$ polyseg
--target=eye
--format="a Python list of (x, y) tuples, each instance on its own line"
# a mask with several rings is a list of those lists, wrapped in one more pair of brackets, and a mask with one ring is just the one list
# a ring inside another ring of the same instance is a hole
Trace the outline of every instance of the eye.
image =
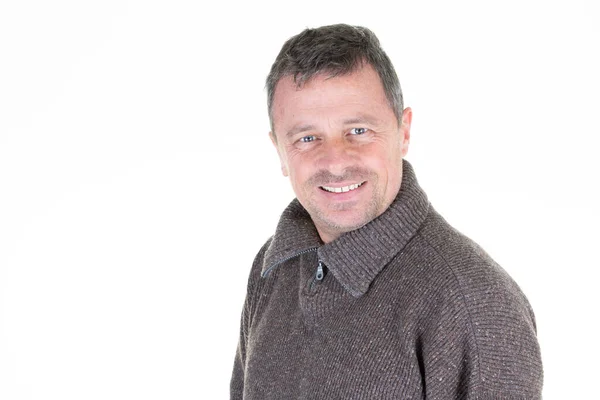
[(351, 134), (354, 135), (361, 135), (367, 132), (367, 128), (352, 128), (350, 131)]
[(300, 138), (299, 141), (303, 143), (308, 143), (314, 141), (316, 139), (315, 136), (309, 135), (311, 136), (305, 136)]

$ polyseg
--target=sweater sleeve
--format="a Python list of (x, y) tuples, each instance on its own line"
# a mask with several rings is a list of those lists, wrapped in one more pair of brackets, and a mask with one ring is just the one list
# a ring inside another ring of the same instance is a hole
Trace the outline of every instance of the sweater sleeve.
[(540, 351), (536, 336), (536, 327), (533, 312), (527, 300), (515, 282), (498, 266), (490, 260), (477, 258), (478, 263), (450, 266), (443, 282), (435, 283), (436, 289), (430, 300), (429, 311), (432, 315), (421, 338), (422, 361), (427, 399), (466, 399), (470, 400), (509, 399), (540, 400), (543, 376)]
[(230, 385), (230, 400), (239, 400), (243, 399), (245, 378), (246, 353), (253, 312), (254, 300), (259, 289), (261, 268), (264, 254), (271, 240), (268, 240), (258, 253), (253, 264), (248, 281), (246, 296), (243, 307), (241, 317), (239, 339), (234, 361), (233, 370)]
[(248, 321), (249, 311), (249, 305), (248, 294), (245, 300), (241, 318), (239, 339), (234, 361), (233, 371), (230, 383), (230, 400), (243, 399), (244, 383), (244, 376), (246, 353)]

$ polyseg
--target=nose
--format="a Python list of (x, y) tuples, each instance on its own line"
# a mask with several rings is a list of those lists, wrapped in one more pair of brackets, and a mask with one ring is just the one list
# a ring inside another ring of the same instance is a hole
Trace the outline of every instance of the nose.
[(320, 168), (328, 171), (332, 174), (339, 176), (342, 176), (347, 168), (356, 164), (356, 151), (351, 144), (341, 138), (331, 139), (324, 142), (321, 147), (321, 151), (318, 163)]

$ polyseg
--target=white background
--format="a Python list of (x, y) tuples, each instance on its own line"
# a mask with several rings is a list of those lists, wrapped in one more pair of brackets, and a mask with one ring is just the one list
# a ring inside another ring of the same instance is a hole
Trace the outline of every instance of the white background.
[(599, 171), (600, 16), (598, 1), (374, 1), (224, 2), (207, 5), (200, 1), (2, 1), (0, 8), (0, 399), (226, 399), (247, 275), (255, 252), (273, 232), (280, 213), (293, 196), (269, 141), (263, 81), (284, 40), (305, 28), (340, 22), (369, 26), (378, 36), (395, 65), (405, 93), (405, 102), (414, 112), (410, 159), (431, 201), (449, 222), (481, 244), (520, 284), (536, 311), (545, 367), (545, 400), (597, 398), (598, 321)]

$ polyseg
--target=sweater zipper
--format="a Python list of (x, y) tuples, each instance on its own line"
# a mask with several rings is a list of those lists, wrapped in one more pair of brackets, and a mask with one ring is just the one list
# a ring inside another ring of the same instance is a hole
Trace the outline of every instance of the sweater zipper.
[(315, 285), (321, 283), (324, 278), (325, 273), (324, 270), (325, 264), (320, 260), (319, 259), (317, 268), (310, 283), (309, 288), (310, 291), (314, 290)]
[(315, 275), (315, 281), (320, 282), (323, 280), (324, 276), (324, 268), (323, 270), (324, 265), (322, 261), (320, 260), (319, 260), (317, 269)]

